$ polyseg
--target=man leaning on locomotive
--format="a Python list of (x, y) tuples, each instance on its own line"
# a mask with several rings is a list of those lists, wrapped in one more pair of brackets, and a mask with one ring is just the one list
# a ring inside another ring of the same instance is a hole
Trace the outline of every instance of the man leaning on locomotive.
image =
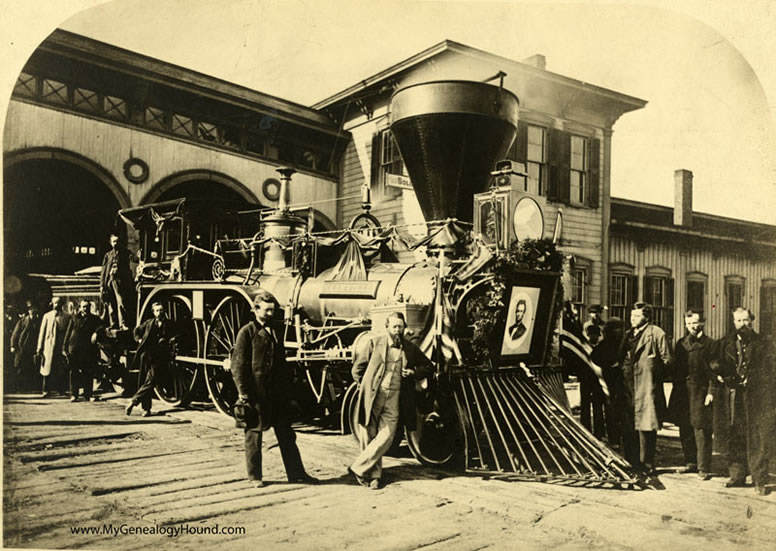
[(371, 489), (379, 489), (382, 483), (382, 457), (390, 449), (401, 421), (408, 426), (414, 426), (416, 413), (414, 401), (415, 382), (433, 374), (433, 366), (418, 347), (404, 338), (405, 318), (400, 312), (393, 312), (387, 317), (385, 333), (372, 339), (364, 353), (357, 351), (352, 370), (353, 379), (359, 384), (357, 404), (360, 452), (348, 469), (358, 483)]

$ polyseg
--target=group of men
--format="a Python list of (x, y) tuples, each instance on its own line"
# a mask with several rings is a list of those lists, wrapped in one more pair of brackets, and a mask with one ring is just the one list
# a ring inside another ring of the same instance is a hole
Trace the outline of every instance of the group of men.
[[(44, 398), (55, 392), (65, 396), (69, 388), (70, 400), (75, 403), (81, 396), (87, 400), (98, 400), (93, 394), (100, 355), (98, 334), (103, 330), (128, 331), (132, 316), (126, 306), (132, 293), (133, 279), (129, 259), (129, 251), (122, 246), (118, 233), (112, 233), (109, 238), (110, 250), (104, 255), (100, 277), (100, 295), (106, 307), (106, 321), (94, 313), (92, 300), (85, 298), (79, 301), (76, 313), (66, 312), (62, 297), (56, 296), (51, 299), (51, 309), (41, 317), (35, 301), (27, 300), (27, 313), (17, 320), (10, 338), (10, 349), (17, 378), (25, 382), (40, 378)], [(165, 315), (163, 305), (155, 303), (152, 308), (156, 322), (165, 326), (164, 334), (160, 334), (149, 320), (135, 329), (135, 337), (140, 343), (135, 358), (140, 364), (140, 387), (131, 404), (142, 404), (146, 415), (150, 415), (150, 395), (153, 390), (154, 375), (161, 362), (168, 360), (172, 337), (170, 324)]]
[[(291, 422), (295, 407), (291, 392), (291, 371), (286, 364), (283, 347), (271, 325), (276, 306), (275, 298), (267, 291), (259, 291), (254, 298), (254, 319), (239, 330), (231, 360), (231, 370), (239, 396), (234, 412), (237, 424), (245, 430), (245, 455), (247, 476), (258, 487), (263, 487), (261, 443), (263, 430), (274, 428), (288, 480), (294, 482), (313, 484), (319, 482), (305, 471)], [(401, 312), (394, 312), (387, 317), (384, 334), (373, 337), (364, 349), (356, 350), (352, 374), (360, 389), (357, 403), (360, 450), (348, 470), (360, 485), (376, 490), (382, 486), (382, 458), (392, 445), (401, 419), (407, 424), (413, 425), (415, 412), (414, 402), (415, 382), (433, 373), (433, 366), (416, 345), (403, 338), (406, 322)]]
[[(609, 395), (607, 399), (594, 375), (580, 373), (581, 421), (599, 437), (607, 435), (610, 445), (621, 446), (625, 459), (648, 474), (654, 474), (657, 432), (668, 419), (678, 426), (685, 464), (680, 472), (697, 472), (702, 481), (711, 479), (713, 436), (727, 456), (729, 475), (726, 487), (744, 486), (747, 474), (751, 473), (756, 492), (761, 495), (768, 494), (768, 458), (776, 444), (776, 353), (772, 344), (753, 330), (754, 315), (747, 308), (737, 308), (732, 312), (734, 330), (722, 339), (714, 340), (705, 333), (703, 312), (688, 310), (684, 315), (686, 334), (672, 347), (664, 331), (652, 322), (652, 307), (639, 301), (631, 309), (630, 328), (623, 333), (623, 321), (614, 316), (605, 322), (601, 319), (601, 306), (590, 307), (590, 318), (583, 326), (584, 335), (593, 348), (591, 355), (592, 362), (601, 368)], [(673, 385), (667, 406), (662, 384), (670, 375)]]
[(65, 312), (62, 297), (54, 297), (51, 301), (51, 310), (41, 316), (37, 307), (33, 301), (27, 301), (27, 313), (18, 320), (11, 336), (11, 350), (17, 377), (26, 385), (40, 376), (43, 398), (48, 397), (52, 391), (64, 395), (69, 387), (72, 402), (78, 401), (81, 389), (85, 400), (96, 399), (92, 394), (99, 356), (99, 351), (92, 337), (102, 325), (101, 319), (92, 312), (92, 302), (87, 299), (80, 300), (76, 314)]

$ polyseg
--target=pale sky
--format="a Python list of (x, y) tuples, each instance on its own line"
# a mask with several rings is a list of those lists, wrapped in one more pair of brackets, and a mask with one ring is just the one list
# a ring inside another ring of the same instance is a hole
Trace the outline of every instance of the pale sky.
[(517, 60), (539, 53), (546, 56), (548, 70), (649, 101), (647, 108), (622, 116), (613, 129), (612, 195), (672, 206), (674, 169), (685, 168), (694, 172), (694, 210), (776, 224), (776, 135), (772, 113), (776, 103), (776, 32), (776, 2), (761, 0), (720, 0), (577, 2), (396, 1), (212, 0), (40, 0), (33, 2), (3, 0), (6, 13), (0, 26), (6, 69), (0, 76), (0, 103), (5, 105), (14, 79), (36, 45), (56, 26), (303, 104), (310, 105), (446, 38)]

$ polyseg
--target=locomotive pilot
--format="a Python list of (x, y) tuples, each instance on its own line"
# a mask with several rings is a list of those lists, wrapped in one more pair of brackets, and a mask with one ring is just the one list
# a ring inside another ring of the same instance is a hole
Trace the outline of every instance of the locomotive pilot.
[(275, 298), (268, 291), (260, 291), (254, 298), (254, 311), (255, 319), (241, 328), (237, 335), (235, 347), (231, 359), (231, 372), (239, 394), (239, 400), (235, 407), (235, 418), (245, 431), (245, 455), (248, 478), (258, 487), (264, 487), (262, 473), (262, 431), (274, 428), (287, 476), (289, 482), (316, 484), (318, 480), (306, 473), (296, 442), (296, 435), (291, 426), (291, 371), (285, 360), (285, 350), (270, 325), (275, 312)]
[(357, 404), (361, 451), (348, 469), (360, 484), (376, 490), (380, 487), (382, 471), (382, 456), (390, 449), (399, 426), (400, 416), (406, 425), (414, 425), (415, 410), (414, 397), (415, 382), (433, 374), (433, 366), (416, 345), (407, 341), (403, 336), (406, 324), (404, 316), (399, 312), (393, 312), (387, 317), (385, 334), (373, 338), (364, 354), (357, 352), (352, 370), (352, 374), (360, 389)]

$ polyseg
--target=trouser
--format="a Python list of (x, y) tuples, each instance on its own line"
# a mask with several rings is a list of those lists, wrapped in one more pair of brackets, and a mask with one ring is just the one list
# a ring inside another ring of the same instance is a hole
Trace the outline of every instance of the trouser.
[(108, 308), (111, 327), (115, 328), (128, 326), (127, 322), (126, 309), (124, 303), (124, 299), (119, 286), (115, 280), (110, 280), (109, 284), (108, 299)]
[(759, 410), (746, 393), (746, 389), (736, 388), (730, 406), (733, 410), (728, 442), (728, 464), (730, 480), (738, 482), (744, 482), (747, 474), (747, 467), (752, 476), (752, 480), (755, 485), (765, 485), (768, 480), (768, 447), (770, 428), (766, 418), (771, 412)]
[(697, 451), (696, 458), (698, 469), (700, 472), (707, 473), (712, 473), (712, 448), (713, 444), (712, 429), (708, 428), (694, 428), (694, 436), (695, 446)]
[(132, 405), (140, 405), (145, 411), (151, 411), (152, 400), (154, 393), (156, 374), (158, 367), (154, 362), (148, 362), (147, 366), (144, 361), (144, 365), (141, 370), (139, 378), (139, 387), (131, 400)]
[(698, 453), (698, 449), (696, 445), (696, 435), (692, 426), (688, 422), (679, 423), (679, 433), (681, 446), (683, 453), (685, 466), (692, 468), (695, 468), (699, 466)]
[[(296, 436), (288, 421), (280, 421), (274, 424), (275, 435), (277, 439), (286, 473), (289, 480), (297, 479), (305, 475), (305, 471), (299, 450), (296, 441)], [(258, 429), (245, 429), (245, 454), (247, 474), (250, 480), (262, 480), (262, 431)]]
[[(589, 376), (581, 377), (580, 384), (580, 422), (598, 438), (602, 438), (605, 434), (604, 417), (604, 396), (601, 389), (598, 380)], [(592, 409), (592, 425), (591, 422), (591, 407)]]
[(76, 358), (71, 362), (70, 369), (70, 375), (69, 379), (71, 396), (78, 396), (81, 388), (83, 388), (83, 395), (85, 399), (90, 399), (92, 395), (94, 384), (94, 378), (95, 368), (83, 360)]
[(655, 466), (656, 443), (657, 439), (657, 431), (637, 431), (629, 426), (623, 429), (623, 444), (625, 459), (633, 466), (649, 472), (653, 470)]
[(399, 423), (399, 404), (400, 390), (386, 392), (379, 388), (373, 403), (369, 424), (365, 426), (359, 426), (361, 451), (350, 467), (352, 471), (363, 478), (372, 479), (380, 479), (382, 475), (382, 457), (391, 448)]
[(605, 414), (606, 428), (609, 445), (617, 445), (619, 446), (622, 436), (621, 420), (620, 409), (616, 403), (612, 402), (607, 402), (605, 406)]
[(67, 367), (64, 360), (55, 360), (52, 364), (49, 375), (42, 376), (42, 392), (48, 392), (55, 391), (62, 395), (66, 394), (68, 384)]

